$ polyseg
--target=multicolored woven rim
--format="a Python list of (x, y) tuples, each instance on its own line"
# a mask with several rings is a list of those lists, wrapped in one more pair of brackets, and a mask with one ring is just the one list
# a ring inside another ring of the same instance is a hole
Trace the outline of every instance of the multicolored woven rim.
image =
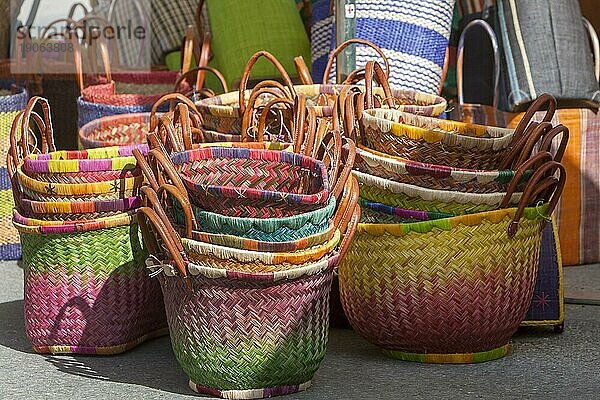
[[(128, 145), (140, 144), (145, 142), (142, 137), (146, 133), (139, 134), (143, 127), (149, 128), (150, 119), (151, 113), (138, 113), (114, 115), (108, 116), (93, 120), (79, 129), (79, 140), (86, 149), (120, 145), (118, 141), (123, 140), (123, 136), (121, 132), (121, 138), (116, 138), (114, 131), (120, 128), (126, 127), (131, 130), (134, 130), (135, 136), (128, 130), (126, 140)], [(139, 131), (135, 131), (136, 126)]]
[(61, 202), (41, 202), (25, 199), (21, 199), (19, 206), (22, 211), (26, 214), (74, 214), (95, 213), (115, 211), (129, 211), (140, 207), (142, 203), (140, 197), (130, 197), (132, 198), (114, 200), (100, 201)]
[(390, 350), (383, 350), (383, 353), (392, 358), (404, 361), (424, 363), (443, 364), (465, 364), (486, 362), (499, 359), (505, 356), (509, 350), (509, 344), (504, 345), (504, 346), (488, 351), (474, 353), (454, 354), (432, 354), (412, 353)]
[(23, 216), (15, 209), (13, 212), (13, 224), (21, 233), (54, 234), (63, 234), (80, 233), (128, 225), (135, 222), (136, 211), (124, 213), (109, 217), (94, 220), (76, 221), (51, 221), (31, 219)]
[(465, 182), (476, 181), (481, 183), (496, 182), (502, 184), (508, 184), (514, 176), (515, 171), (509, 170), (500, 171), (496, 170), (489, 171), (483, 170), (457, 168), (444, 165), (429, 164), (408, 160), (382, 153), (359, 144), (357, 149), (358, 157), (357, 163), (365, 163), (374, 168), (382, 168), (391, 173), (402, 175), (427, 175), (436, 178), (451, 178), (458, 182)]
[[(116, 146), (92, 149), (84, 150), (66, 150), (53, 152), (45, 154), (32, 154), (28, 156), (28, 160), (46, 161), (53, 160), (57, 161), (76, 160), (96, 160), (110, 159), (122, 157), (129, 157), (133, 156), (133, 150), (138, 149), (145, 155), (148, 153), (149, 147), (145, 143), (140, 145), (120, 146)], [(56, 171), (60, 173), (64, 171)]]
[(459, 122), (414, 115), (396, 110), (384, 109), (373, 109), (363, 111), (363, 124), (366, 129), (371, 129), (378, 132), (391, 133), (396, 136), (405, 136), (413, 140), (423, 140), (429, 143), (441, 142), (453, 145), (459, 144), (465, 148), (471, 148), (475, 150), (491, 149), (499, 151), (508, 147), (513, 140), (514, 130)]
[(312, 383), (311, 381), (298, 385), (277, 387), (275, 388), (253, 389), (249, 390), (230, 390), (224, 391), (199, 385), (190, 380), (189, 385), (192, 390), (200, 394), (205, 394), (226, 399), (259, 399), (292, 394), (304, 391), (311, 387)]
[(433, 212), (417, 210), (404, 209), (370, 201), (360, 198), (359, 201), (360, 206), (382, 213), (404, 219), (418, 221), (426, 221), (453, 217), (453, 214)]
[(196, 182), (186, 175), (181, 176), (188, 189), (202, 194), (207, 193), (212, 195), (233, 198), (259, 199), (277, 201), (284, 201), (289, 204), (298, 204), (315, 205), (324, 203), (329, 200), (330, 188), (327, 170), (323, 162), (303, 155), (289, 152), (263, 150), (257, 149), (237, 148), (209, 147), (173, 154), (171, 159), (177, 169), (183, 169), (183, 165), (206, 159), (266, 160), (270, 162), (287, 164), (301, 167), (312, 172), (313, 177), (319, 180), (320, 189), (316, 193), (306, 194), (289, 193), (256, 189), (243, 187), (207, 185), (200, 182)]

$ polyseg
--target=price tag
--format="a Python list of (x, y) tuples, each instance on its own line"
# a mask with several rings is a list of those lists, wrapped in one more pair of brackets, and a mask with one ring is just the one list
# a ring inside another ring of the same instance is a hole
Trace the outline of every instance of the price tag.
[(350, 19), (354, 19), (356, 16), (356, 9), (355, 4), (346, 4), (345, 7), (345, 18)]

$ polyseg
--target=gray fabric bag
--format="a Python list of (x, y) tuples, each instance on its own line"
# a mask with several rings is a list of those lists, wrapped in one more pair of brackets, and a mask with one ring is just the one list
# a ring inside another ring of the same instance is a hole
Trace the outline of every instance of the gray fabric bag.
[(503, 55), (502, 100), (507, 104), (501, 104), (501, 108), (515, 112), (522, 111), (542, 93), (547, 92), (556, 97), (560, 105), (566, 107), (584, 107), (597, 108), (600, 104), (600, 91), (594, 73), (594, 63), (578, 0), (497, 0), (497, 7), (499, 38)]

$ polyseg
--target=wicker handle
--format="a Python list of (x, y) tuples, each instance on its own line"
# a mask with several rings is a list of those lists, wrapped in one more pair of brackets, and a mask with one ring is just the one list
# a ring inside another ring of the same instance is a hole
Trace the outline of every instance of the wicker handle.
[(359, 189), (358, 182), (354, 176), (350, 176), (346, 181), (343, 189), (344, 189), (343, 193), (337, 204), (337, 210), (333, 220), (333, 225), (343, 233), (347, 227), (355, 207), (358, 203), (359, 195)]
[(194, 102), (185, 96), (179, 93), (170, 93), (160, 98), (153, 106), (151, 110), (150, 117), (150, 132), (154, 131), (158, 124), (158, 119), (156, 115), (160, 106), (169, 101), (170, 103), (170, 111), (173, 111), (177, 102), (185, 103), (193, 113), (199, 116), (201, 116)]
[(359, 205), (356, 205), (350, 221), (348, 227), (347, 232), (340, 244), (339, 257), (339, 263), (343, 260), (348, 251), (351, 244), (361, 218), (361, 209)]
[(307, 124), (308, 110), (306, 106), (307, 102), (305, 95), (299, 94), (295, 99), (293, 107), (294, 111), (293, 132), (294, 153), (302, 153), (302, 148), (304, 144), (305, 140), (305, 136), (313, 135), (314, 137), (314, 132), (308, 132), (308, 135), (305, 131)]
[(337, 56), (348, 46), (352, 44), (360, 44), (365, 45), (374, 49), (381, 57), (384, 62), (386, 69), (385, 75), (389, 78), (390, 69), (389, 62), (383, 51), (377, 46), (373, 43), (369, 41), (361, 39), (354, 38), (346, 41), (336, 48), (331, 54), (328, 60), (324, 73), (322, 83), (328, 83), (329, 77), (330, 74)]
[[(168, 217), (163, 207), (161, 206), (158, 193), (152, 188), (148, 186), (143, 186), (140, 190), (140, 194), (142, 201), (142, 206), (152, 208), (159, 217), (166, 227), (173, 231), (171, 233), (172, 236), (180, 239), (178, 233), (174, 230)], [(183, 253), (184, 249), (183, 246), (179, 247), (178, 250)], [(177, 243), (181, 244), (180, 240), (178, 240)]]
[(564, 156), (569, 139), (569, 130), (566, 126), (562, 125), (558, 125), (549, 131), (544, 137), (540, 145), (539, 151), (551, 151), (553, 141), (560, 133), (561, 137), (560, 142), (556, 152), (554, 156), (554, 161), (561, 162)]
[(541, 122), (551, 122), (552, 118), (553, 118), (557, 108), (557, 103), (555, 98), (551, 95), (547, 93), (543, 93), (532, 103), (516, 127), (511, 145), (518, 142), (526, 132), (528, 126), (537, 112), (547, 108), (544, 117)]
[(302, 56), (294, 57), (294, 63), (300, 80), (303, 85), (310, 85), (314, 84), (312, 77), (305, 61)]
[(245, 93), (252, 68), (261, 57), (263, 57), (270, 61), (277, 69), (283, 79), (285, 85), (286, 85), (293, 97), (295, 97), (296, 93), (291, 80), (285, 69), (277, 59), (270, 53), (266, 51), (259, 51), (252, 56), (245, 67), (240, 84), (239, 93), (239, 116), (242, 117), (246, 108), (245, 99)]
[(158, 183), (156, 179), (157, 172), (152, 169), (146, 158), (142, 155), (141, 151), (137, 148), (135, 148), (132, 153), (135, 158), (137, 162), (137, 166), (141, 169), (143, 174), (153, 190), (157, 191), (160, 185)]
[[(29, 143), (29, 138), (30, 120), (32, 117), (37, 126), (41, 129), (42, 141), (42, 152), (55, 151), (50, 106), (47, 100), (38, 96), (34, 96), (29, 101), (22, 115), (21, 130), (20, 134), (21, 154), (23, 158), (27, 157), (30, 153), (38, 151), (34, 145), (33, 149)], [(20, 160), (17, 153), (17, 148), (16, 127), (13, 126), (15, 132), (11, 132), (10, 138), (11, 144), (11, 151), (15, 165), (19, 164)], [(34, 113), (34, 108), (39, 103), (43, 112), (43, 122), (38, 113)]]
[[(265, 106), (263, 110), (260, 115), (258, 124), (256, 140), (259, 142), (264, 142), (264, 133), (266, 129), (267, 121), (269, 114), (274, 106), (281, 104), (282, 105), (287, 105), (293, 108), (294, 102), (288, 99), (282, 98), (276, 98), (269, 101)], [(285, 128), (285, 122), (284, 118), (281, 118), (281, 129)], [(286, 140), (291, 139), (287, 138)]]
[(166, 183), (171, 184), (178, 188), (183, 193), (187, 193), (186, 187), (180, 177), (171, 161), (164, 153), (157, 149), (153, 149), (149, 151), (147, 158), (150, 164), (154, 166), (154, 170), (158, 172), (156, 178), (160, 186)]
[(365, 79), (365, 68), (360, 68), (351, 72), (342, 84), (345, 85), (355, 85), (359, 83), (361, 81)]
[(305, 137), (301, 143), (298, 137), (298, 140), (294, 147), (302, 150), (302, 154), (314, 158), (314, 154), (316, 153), (316, 149), (317, 143), (320, 143), (319, 132), (318, 125), (321, 120), (318, 117), (315, 109), (311, 107), (312, 108), (307, 108), (306, 125), (306, 133)]
[[(71, 41), (73, 45), (75, 66), (76, 68), (78, 83), (81, 91), (85, 88), (85, 83), (83, 73), (83, 64), (81, 47), (76, 34), (72, 33), (71, 35)], [(108, 46), (102, 35), (101, 34), (99, 39), (96, 39), (99, 45), (100, 53), (103, 66), (107, 81), (112, 81), (111, 64)], [(104, 23), (105, 27), (109, 27), (114, 33), (114, 28), (107, 19), (96, 15), (87, 15), (76, 23), (74, 32), (76, 32), (78, 28), (86, 29), (86, 24), (90, 21), (98, 21)], [(92, 59), (97, 60), (94, 56)]]
[[(249, 141), (248, 136), (253, 137), (258, 141), (262, 141), (262, 132), (259, 140), (259, 136), (258, 127), (254, 128), (255, 113), (256, 109), (255, 105), (261, 95), (269, 94), (275, 98), (273, 99), (286, 99), (292, 102), (294, 101), (285, 94), (285, 88), (277, 82), (268, 80), (259, 83), (252, 91), (242, 118), (242, 124), (241, 131), (242, 141), (245, 142)], [(251, 129), (255, 131), (251, 135), (250, 133)]]
[(552, 128), (552, 124), (548, 122), (541, 122), (543, 123), (533, 122), (527, 127), (526, 131), (519, 141), (508, 149), (508, 153), (500, 164), (499, 170), (510, 169), (518, 169), (526, 160), (530, 158), (536, 145)]
[(329, 182), (333, 192), (334, 188), (338, 182), (338, 178), (340, 170), (340, 166), (342, 161), (342, 156), (343, 140), (340, 131), (334, 129), (326, 134), (323, 139), (322, 143), (318, 149), (316, 158), (324, 163), (328, 171)]
[(537, 170), (544, 164), (552, 160), (552, 155), (548, 152), (539, 152), (534, 156), (529, 159), (519, 167), (512, 178), (508, 188), (505, 196), (499, 206), (500, 209), (508, 207), (513, 194), (516, 193), (517, 189), (526, 173), (532, 170)]
[[(558, 203), (566, 182), (566, 172), (563, 165), (555, 161), (548, 161), (535, 171), (528, 183), (524, 191), (516, 213), (508, 228), (508, 234), (511, 238), (515, 236), (518, 229), (518, 224), (523, 214), (526, 207), (538, 201), (548, 202), (548, 207), (546, 210), (546, 216), (550, 216)], [(557, 171), (559, 174), (559, 178), (552, 177)], [(545, 228), (545, 223), (542, 223), (541, 229)]]
[[(229, 91), (229, 89), (224, 77), (221, 72), (214, 68), (207, 66), (199, 66), (194, 68), (179, 76), (176, 82), (174, 90), (177, 93), (181, 91), (181, 87), (184, 82), (187, 82), (195, 76), (199, 76), (202, 72), (203, 76), (206, 70), (216, 76), (223, 89), (224, 94)], [(195, 95), (200, 92), (203, 87), (203, 83), (199, 85), (197, 80), (196, 86), (190, 93), (186, 93), (186, 96), (190, 97)], [(202, 82), (205, 80), (203, 78)]]
[[(15, 118), (12, 124), (9, 139), (10, 143), (10, 147), (7, 153), (10, 161), (7, 165), (9, 176), (14, 175), (16, 167), (26, 155), (34, 153), (40, 153), (40, 151), (37, 147), (37, 143), (27, 143), (28, 150), (26, 154), (23, 153), (22, 147), (22, 140), (17, 140), (18, 132), (22, 122), (24, 111), (20, 111)], [(42, 144), (41, 153), (46, 153), (50, 150), (48, 146), (48, 141), (43, 133), (46, 129), (45, 124), (42, 118), (39, 114), (32, 112), (31, 116), (39, 131), (42, 132)], [(35, 136), (31, 130), (28, 130), (28, 136), (35, 140)], [(52, 143), (52, 151), (55, 151)]]
[[(175, 265), (184, 278), (187, 278), (186, 263), (181, 252), (178, 251), (178, 246), (174, 237), (170, 235), (168, 229), (154, 210), (147, 207), (142, 207), (138, 209), (137, 217), (144, 241), (149, 248), (151, 254), (158, 258), (162, 253), (158, 244), (156, 234), (160, 238)], [(155, 234), (151, 234), (146, 219), (150, 224)]]
[(73, 19), (76, 12), (78, 8), (82, 8), (84, 16), (88, 15), (89, 11), (86, 5), (80, 2), (75, 2), (70, 8), (68, 15), (68, 19)]
[(168, 194), (170, 196), (170, 200), (175, 201), (179, 204), (183, 211), (185, 219), (185, 238), (193, 238), (193, 231), (199, 229), (194, 215), (192, 205), (186, 192), (182, 192), (175, 186), (168, 184), (162, 184), (159, 189), (158, 194), (165, 202), (169, 200)]
[(192, 25), (188, 25), (185, 30), (185, 35), (182, 43), (181, 56), (181, 67), (180, 74), (184, 74), (189, 71), (193, 60), (196, 43), (194, 31), (194, 27)]
[(375, 81), (381, 85), (384, 91), (385, 99), (390, 107), (391, 108), (395, 108), (394, 98), (387, 78), (383, 71), (381, 65), (373, 61), (369, 61), (365, 68), (365, 94), (366, 108), (370, 109), (374, 107), (373, 81)]

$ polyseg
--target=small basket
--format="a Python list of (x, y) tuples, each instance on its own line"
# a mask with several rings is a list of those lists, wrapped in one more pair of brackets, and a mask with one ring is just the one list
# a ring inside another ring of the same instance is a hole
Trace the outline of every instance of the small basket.
[(81, 146), (86, 149), (114, 146), (126, 146), (146, 143), (147, 137), (150, 127), (150, 113), (139, 113), (133, 114), (114, 115), (97, 119), (81, 127), (79, 131), (79, 138)]
[[(538, 267), (542, 228), (557, 203), (565, 183), (564, 167), (552, 161), (549, 167), (536, 172), (528, 184), (518, 209), (504, 209), (475, 214), (407, 224), (360, 224), (357, 233), (345, 259), (339, 267), (341, 300), (348, 319), (356, 331), (391, 357), (409, 361), (436, 363), (467, 363), (487, 361), (502, 357), (507, 353), (509, 341), (523, 319), (531, 302)], [(553, 194), (548, 205), (525, 208), (539, 191), (551, 190)], [(560, 180), (543, 174), (555, 172), (556, 168), (561, 169)]]
[(361, 134), (366, 146), (380, 152), (414, 161), (449, 166), (449, 167), (486, 170), (496, 170), (505, 169), (510, 160), (511, 150), (520, 148), (527, 140), (528, 126), (535, 112), (543, 106), (549, 103), (549, 108), (542, 122), (550, 122), (555, 110), (556, 100), (549, 95), (542, 95), (532, 105), (515, 130), (477, 125), (413, 115), (396, 110), (384, 109), (365, 110), (362, 115)]
[(224, 215), (259, 218), (285, 217), (321, 208), (326, 205), (330, 195), (330, 186), (326, 167), (321, 161), (297, 154), (278, 151), (264, 151), (239, 148), (213, 148), (198, 149), (175, 154), (170, 158), (188, 190), (193, 201), (205, 210), (219, 213)]
[(138, 345), (147, 339), (167, 333), (164, 307), (158, 281), (149, 277), (144, 262), (148, 254), (142, 246), (137, 223), (133, 220), (134, 214), (121, 214), (115, 217), (70, 224), (56, 221), (49, 225), (39, 225), (15, 212), (14, 223), (20, 234), (23, 250), (23, 259), (25, 275), (25, 330), (34, 350), (39, 353), (118, 354)]

